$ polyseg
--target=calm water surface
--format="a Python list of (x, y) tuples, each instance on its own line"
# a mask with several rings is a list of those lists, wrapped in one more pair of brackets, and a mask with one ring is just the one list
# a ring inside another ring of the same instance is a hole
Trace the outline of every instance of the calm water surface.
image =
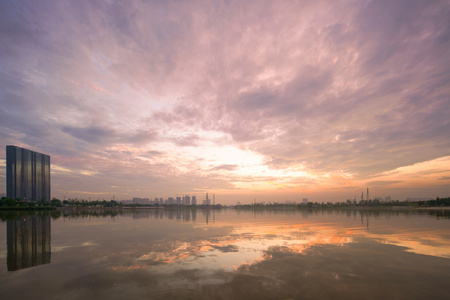
[(153, 209), (109, 211), (94, 210), (23, 214), (16, 212), (0, 213), (0, 299), (329, 299), (450, 299), (450, 211), (429, 211), (261, 210)]

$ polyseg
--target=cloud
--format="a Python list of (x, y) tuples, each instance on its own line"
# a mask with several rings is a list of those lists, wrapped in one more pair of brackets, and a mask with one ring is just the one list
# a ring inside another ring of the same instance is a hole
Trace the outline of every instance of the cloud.
[(197, 146), (197, 144), (196, 142), (200, 139), (197, 135), (193, 134), (193, 135), (178, 137), (172, 139), (176, 145), (181, 146)]
[(238, 167), (237, 165), (223, 164), (224, 165), (220, 165), (215, 167), (210, 170), (214, 171), (221, 170), (232, 171), (236, 170)]
[(76, 138), (80, 139), (89, 143), (100, 143), (103, 141), (112, 139), (115, 135), (114, 131), (108, 128), (104, 128), (96, 126), (92, 126), (83, 128), (77, 127), (63, 127), (62, 131), (71, 135)]
[(158, 156), (163, 154), (163, 152), (157, 151), (147, 151), (146, 154), (150, 156)]
[(239, 252), (239, 250), (237, 246), (235, 245), (217, 246), (219, 245), (211, 245), (211, 247), (224, 253), (237, 252)]
[(404, 181), (372, 181), (367, 183), (368, 186), (384, 186), (391, 185), (399, 183), (401, 183)]
[[(212, 165), (241, 165), (234, 161), (211, 162), (204, 149), (216, 147), (232, 147), (264, 157), (263, 165), (280, 170), (302, 166), (314, 173), (331, 174), (348, 173), (364, 183), (385, 172), (450, 155), (448, 88), (448, 54), (450, 29), (447, 25), (448, 7), (443, 2), (397, 1), (281, 2), (231, 2), (217, 3), (204, 1), (179, 3), (151, 1), (123, 3), (71, 2), (54, 3), (50, 1), (28, 2), (24, 6), (2, 3), (0, 9), (0, 88), (1, 92), (0, 135), (4, 144), (18, 144), (53, 155), (58, 163), (83, 162), (83, 169), (100, 156), (109, 157), (111, 165), (119, 163), (129, 174), (134, 161), (153, 151), (164, 153), (146, 158), (154, 160), (149, 168), (169, 180), (183, 172), (178, 162), (195, 170), (211, 170)], [(205, 180), (206, 172), (195, 172), (199, 183), (212, 187), (218, 182)], [(114, 169), (105, 159), (102, 169)], [(202, 188), (192, 181), (190, 190)], [(127, 155), (121, 153), (126, 147)]]

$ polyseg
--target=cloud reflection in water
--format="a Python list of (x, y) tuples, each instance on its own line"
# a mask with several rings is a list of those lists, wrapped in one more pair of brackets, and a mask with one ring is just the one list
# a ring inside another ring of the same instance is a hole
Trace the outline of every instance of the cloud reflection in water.
[[(206, 215), (198, 214), (197, 221), (163, 217), (165, 213), (142, 215), (137, 219), (126, 213), (112, 218), (74, 219), (53, 219), (52, 247), (57, 249), (51, 264), (9, 277), (0, 286), (5, 299), (31, 297), (35, 291), (45, 290), (47, 298), (84, 299), (166, 299), (170, 298), (203, 299), (361, 299), (397, 298), (420, 299), (428, 298), (445, 299), (449, 296), (446, 279), (450, 274), (448, 219), (437, 220), (427, 215), (394, 214), (390, 211), (379, 214), (353, 211), (348, 213), (335, 211), (305, 213), (301, 211), (257, 214), (247, 211), (228, 210), (216, 213), (214, 221), (206, 223)], [(28, 290), (20, 289), (24, 281), (28, 282)], [(80, 235), (80, 228), (90, 228), (84, 231)]]

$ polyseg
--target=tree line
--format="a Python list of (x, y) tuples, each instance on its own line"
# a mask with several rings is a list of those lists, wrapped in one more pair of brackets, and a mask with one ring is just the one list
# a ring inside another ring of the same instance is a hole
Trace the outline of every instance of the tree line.
[[(330, 202), (325, 203), (311, 202), (299, 204), (291, 203), (292, 204), (271, 203), (267, 204), (259, 203), (239, 205), (237, 206), (242, 208), (249, 207), (255, 208), (258, 207), (301, 207), (313, 208), (318, 207), (332, 207), (336, 208), (345, 207), (388, 207), (397, 206), (420, 207), (441, 207), (450, 206), (450, 197), (444, 198), (437, 197), (436, 199), (421, 201), (399, 201), (399, 200), (384, 202), (377, 200), (362, 200), (358, 203), (353, 201), (339, 202), (334, 203)], [(36, 201), (26, 201), (18, 198), (14, 199), (3, 197), (0, 200), (0, 208), (19, 209), (31, 209), (65, 207), (124, 207), (122, 206), (133, 207), (148, 206), (150, 205), (130, 204), (125, 205), (115, 200), (108, 201), (104, 200), (97, 200), (91, 201), (74, 199), (68, 200), (60, 200), (54, 197), (50, 202), (43, 199)]]
[(391, 207), (395, 206), (410, 207), (441, 207), (450, 206), (450, 197), (444, 198), (439, 198), (439, 197), (433, 200), (417, 201), (401, 201), (397, 200), (387, 201), (381, 201), (377, 199), (371, 200), (362, 200), (359, 202), (348, 200), (344, 202), (321, 202), (323, 203), (316, 202), (300, 203), (302, 204), (290, 203), (286, 204), (282, 203), (257, 203), (249, 204), (237, 205), (237, 207), (244, 208), (273, 207), (282, 208), (284, 207), (289, 208), (293, 207), (306, 208), (338, 208), (361, 207)]

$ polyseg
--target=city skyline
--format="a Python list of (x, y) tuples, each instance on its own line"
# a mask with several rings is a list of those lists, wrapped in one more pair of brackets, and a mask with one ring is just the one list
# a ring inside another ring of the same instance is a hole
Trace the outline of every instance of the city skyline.
[[(393, 199), (450, 197), (450, 41), (449, 2), (420, 0), (341, 1), (171, 1), (111, 3), (104, 1), (5, 1), (0, 3), (0, 149), (12, 144), (52, 156), (52, 197), (106, 199), (150, 198), (213, 193), (221, 204), (285, 201), (334, 202), (358, 198), (369, 188), (371, 198), (389, 196)], [(6, 193), (6, 152), (0, 154), (0, 193)]]

